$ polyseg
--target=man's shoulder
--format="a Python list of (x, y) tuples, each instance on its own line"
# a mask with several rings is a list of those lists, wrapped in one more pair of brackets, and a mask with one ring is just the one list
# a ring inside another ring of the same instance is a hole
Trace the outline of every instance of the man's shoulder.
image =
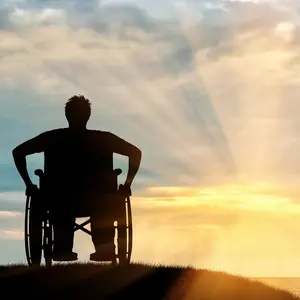
[(90, 130), (89, 128), (88, 132), (92, 135), (96, 135), (95, 136), (103, 138), (108, 137), (112, 135), (112, 133), (108, 131), (98, 130)]
[(67, 129), (65, 128), (55, 128), (57, 129), (53, 129), (42, 132), (40, 135), (46, 137), (58, 136), (67, 132)]

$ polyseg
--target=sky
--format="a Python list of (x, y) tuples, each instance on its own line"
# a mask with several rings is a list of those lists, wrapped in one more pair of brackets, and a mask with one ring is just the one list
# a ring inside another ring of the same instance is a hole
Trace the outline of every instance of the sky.
[[(0, 236), (0, 264), (25, 262), (23, 231), (25, 199), (24, 185), (14, 166), (11, 151), (16, 145), (47, 130), (66, 126), (63, 108), (66, 100), (75, 94), (83, 94), (92, 101), (92, 113), (89, 128), (111, 131), (142, 149), (143, 153), (141, 168), (133, 185), (132, 203), (134, 230), (133, 260), (148, 263), (177, 264), (224, 271), (245, 276), (300, 276), (300, 141), (299, 137), (300, 87), (300, 2), (289, 0), (249, 1), (215, 0), (199, 1), (191, 0), (89, 1), (71, 0), (67, 1), (3, 0), (0, 5)], [(76, 233), (74, 250), (78, 252), (80, 260), (86, 260), (94, 250), (90, 238), (84, 234)], [(43, 155), (28, 156), (28, 164), (33, 180), (38, 181), (32, 171), (43, 166)], [(123, 169), (120, 182), (125, 178), (127, 159), (116, 156), (115, 165)]]

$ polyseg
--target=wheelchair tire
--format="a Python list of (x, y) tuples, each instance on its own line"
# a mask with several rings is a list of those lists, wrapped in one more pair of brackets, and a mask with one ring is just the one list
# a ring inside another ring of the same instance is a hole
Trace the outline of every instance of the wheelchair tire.
[(25, 246), (26, 258), (29, 266), (40, 266), (42, 262), (42, 253), (45, 260), (46, 267), (51, 267), (52, 263), (53, 236), (53, 230), (51, 222), (50, 224), (48, 213), (45, 213), (45, 209), (39, 204), (41, 204), (40, 200), (38, 196), (32, 197), (27, 197), (26, 201), (25, 218)]
[(132, 219), (132, 215), (131, 206), (130, 197), (127, 197), (125, 201), (126, 201), (126, 216), (127, 222), (126, 226), (127, 232), (127, 244), (126, 259), (126, 263), (130, 263), (132, 251), (133, 240), (133, 236)]
[(26, 201), (25, 216), (25, 244), (26, 258), (29, 266), (40, 266), (41, 262), (42, 253), (43, 233), (43, 212), (41, 208), (38, 204), (39, 200), (37, 196), (32, 197), (27, 197)]
[(117, 241), (118, 247), (118, 254), (119, 264), (129, 264), (131, 259), (132, 247), (133, 242), (132, 225), (132, 217), (131, 208), (130, 197), (126, 197), (125, 199), (123, 208), (120, 211), (118, 218), (118, 224), (117, 228), (118, 232), (118, 237)]

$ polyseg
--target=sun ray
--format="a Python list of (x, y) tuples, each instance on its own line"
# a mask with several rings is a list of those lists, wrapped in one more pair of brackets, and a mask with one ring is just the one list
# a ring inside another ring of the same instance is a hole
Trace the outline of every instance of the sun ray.
[[(186, 41), (190, 48), (190, 52), (192, 56), (195, 63), (194, 82), (201, 86), (202, 93), (201, 94), (199, 87), (198, 90), (199, 95), (203, 94), (206, 98), (206, 105), (210, 113), (210, 117), (213, 117), (213, 122), (218, 131), (214, 130), (214, 134), (211, 134), (211, 137), (216, 136), (212, 139), (215, 140), (216, 150), (220, 159), (222, 160), (224, 165), (227, 166), (229, 172), (233, 175), (236, 173), (236, 168), (233, 155), (225, 133), (223, 127), (217, 114), (215, 108), (213, 104), (213, 100), (211, 94), (208, 90), (204, 80), (200, 73), (201, 67), (198, 68), (198, 62), (195, 55), (196, 51), (194, 44), (193, 38), (187, 29), (185, 29), (189, 27), (184, 25), (184, 19), (181, 12), (177, 9), (178, 20), (181, 25), (182, 31), (185, 36)], [(206, 128), (209, 132), (211, 130), (209, 124)], [(222, 146), (219, 152), (218, 146)], [(223, 154), (225, 151), (225, 156), (223, 159)], [(199, 118), (202, 117), (198, 114)], [(218, 139), (215, 138), (218, 136)]]

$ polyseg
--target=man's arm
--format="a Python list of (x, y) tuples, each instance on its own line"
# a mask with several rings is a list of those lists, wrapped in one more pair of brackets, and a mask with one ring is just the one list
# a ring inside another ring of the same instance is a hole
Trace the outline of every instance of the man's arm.
[(129, 160), (129, 166), (127, 176), (124, 184), (130, 187), (139, 169), (142, 155), (142, 153), (140, 149), (121, 138), (111, 133), (110, 134), (111, 144), (113, 152), (121, 155), (128, 156)]
[(27, 168), (26, 156), (29, 155), (36, 153), (43, 152), (45, 148), (46, 144), (46, 135), (47, 134), (43, 133), (21, 144), (15, 148), (14, 148), (12, 152), (14, 160), (16, 167), (26, 186), (27, 187), (29, 187), (33, 185), (33, 184), (29, 176)]

